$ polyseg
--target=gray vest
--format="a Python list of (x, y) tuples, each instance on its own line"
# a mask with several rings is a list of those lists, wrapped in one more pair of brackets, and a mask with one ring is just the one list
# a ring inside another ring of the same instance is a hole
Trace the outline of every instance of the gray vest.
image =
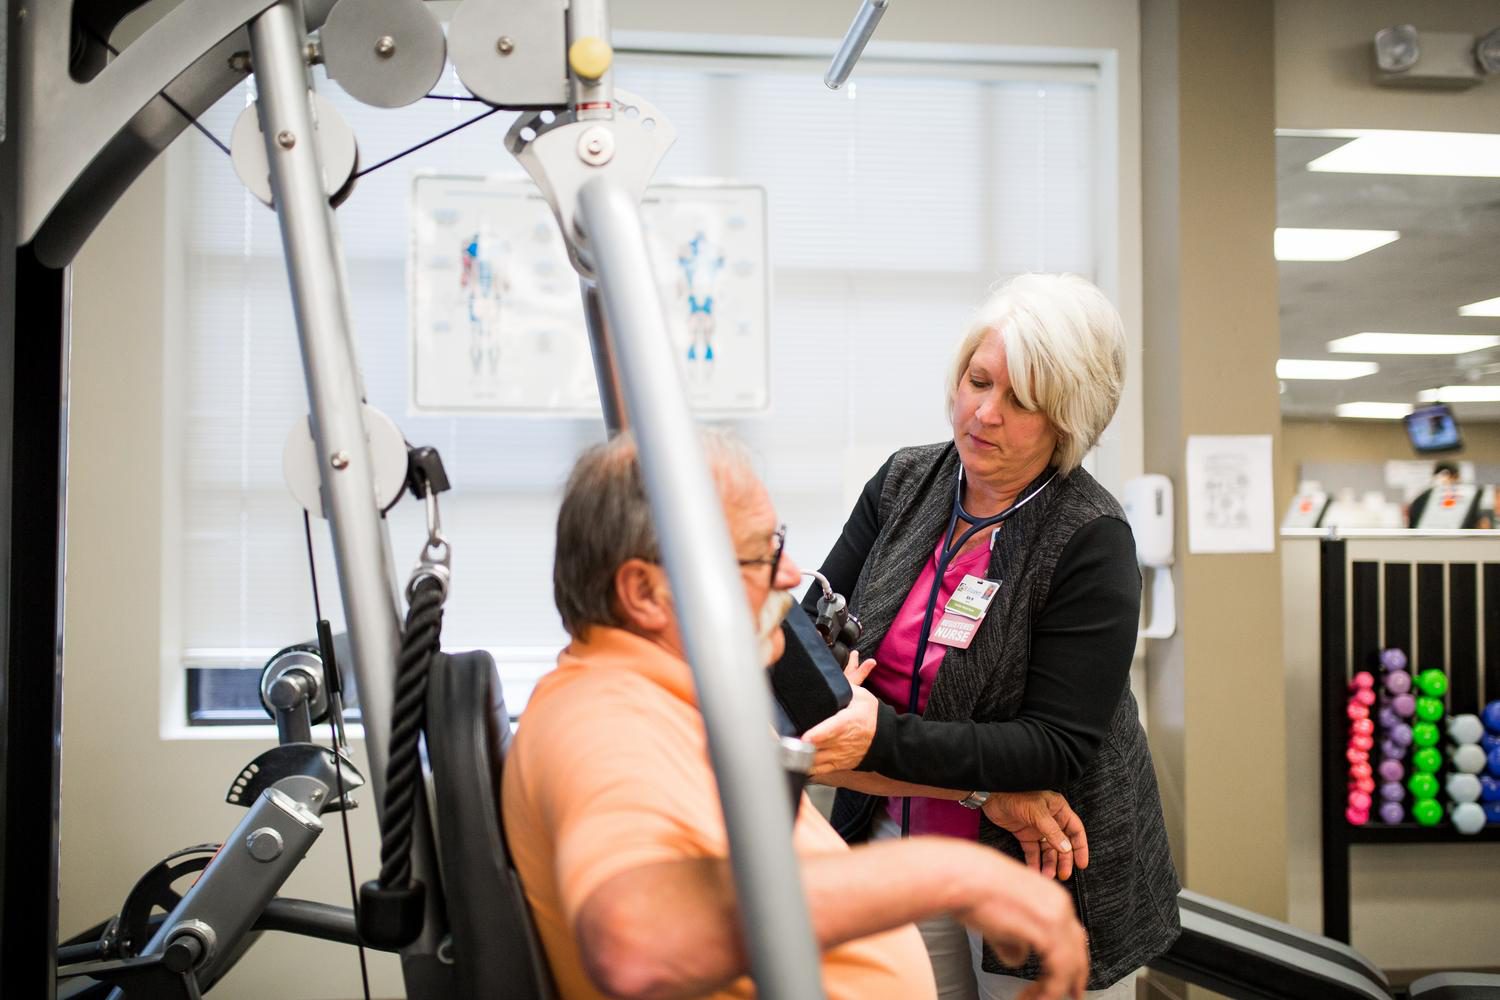
[[(1171, 860), (1151, 758), (1134, 699), (1127, 686), (1113, 717), (1108, 736), (1085, 774), (1062, 792), (1082, 819), (1088, 835), (1090, 862), (1087, 872), (1076, 871), (1067, 884), (1089, 936), (1091, 967), (1088, 989), (1104, 988), (1166, 950), (1178, 935), (1177, 877)], [(1032, 627), (1047, 601), (1054, 566), (1075, 530), (1100, 516), (1124, 517), (1119, 504), (1081, 468), (1055, 480), (1006, 522), (992, 551), (989, 575), (1003, 585), (969, 648), (947, 650), (922, 716), (935, 720), (1005, 721), (1017, 715), (1026, 684)], [(850, 602), (864, 624), (860, 655), (872, 657), (948, 524), (959, 462), (955, 446), (947, 443), (900, 450), (892, 460), (879, 502), (880, 530), (861, 572)], [(847, 834), (870, 814), (870, 798), (840, 789), (835, 809), (835, 825)], [(1020, 860), (1020, 846), (1008, 832), (982, 819), (980, 841)], [(1034, 979), (1038, 968), (1034, 957), (1023, 967), (1008, 968), (986, 947), (984, 969)]]

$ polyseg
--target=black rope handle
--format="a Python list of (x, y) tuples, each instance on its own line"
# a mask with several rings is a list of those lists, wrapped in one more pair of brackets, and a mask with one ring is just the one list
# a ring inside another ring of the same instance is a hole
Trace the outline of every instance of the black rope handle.
[(439, 650), (444, 595), (441, 582), (433, 576), (420, 576), (412, 586), (395, 683), (384, 805), (381, 818), (381, 864), (379, 878), (362, 886), (359, 919), (361, 937), (380, 948), (399, 949), (414, 941), (421, 931), (426, 887), (412, 877), (411, 855), (416, 801), (422, 790), (419, 741), (425, 719), (425, 702), (431, 662)]

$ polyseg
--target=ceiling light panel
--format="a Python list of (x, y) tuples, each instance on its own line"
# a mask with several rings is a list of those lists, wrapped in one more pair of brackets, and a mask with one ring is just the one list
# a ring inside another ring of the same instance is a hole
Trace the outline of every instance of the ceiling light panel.
[(1500, 297), (1497, 297), (1468, 304), (1460, 307), (1459, 314), (1463, 316), (1494, 317), (1500, 317)]
[(1379, 364), (1372, 362), (1322, 360), (1278, 359), (1276, 367), (1277, 378), (1285, 380), (1347, 380), (1375, 374), (1379, 371)]
[(1329, 353), (1411, 355), (1455, 355), (1500, 346), (1500, 336), (1364, 332), (1330, 341), (1326, 345)]
[(1412, 410), (1412, 405), (1399, 403), (1368, 401), (1356, 401), (1337, 405), (1335, 411), (1337, 417), (1368, 419), (1379, 419), (1396, 420), (1408, 415)]
[(1275, 256), (1278, 261), (1311, 261), (1328, 262), (1345, 261), (1396, 241), (1400, 235), (1399, 231), (1347, 229), (1318, 229), (1277, 227), (1274, 238)]
[(1419, 399), (1424, 402), (1500, 402), (1500, 386), (1472, 385), (1450, 385), (1424, 391), (1419, 394)]
[(1477, 177), (1500, 177), (1500, 135), (1489, 134), (1409, 131), (1376, 131), (1361, 136), (1308, 163), (1308, 170), (1318, 172)]

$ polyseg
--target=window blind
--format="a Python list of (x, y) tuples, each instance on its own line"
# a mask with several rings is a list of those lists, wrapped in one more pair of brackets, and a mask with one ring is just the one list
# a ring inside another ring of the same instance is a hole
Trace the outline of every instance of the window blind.
[[(617, 84), (657, 104), (679, 133), (657, 176), (663, 182), (720, 178), (762, 185), (767, 191), (772, 269), (771, 408), (733, 425), (752, 447), (789, 530), (788, 552), (805, 566), (816, 566), (843, 524), (849, 499), (895, 447), (947, 437), (942, 378), (968, 313), (995, 281), (1025, 270), (1095, 271), (1096, 85), (1086, 80), (1027, 79), (1025, 65), (959, 74), (911, 63), (885, 68), (837, 93), (777, 60), (625, 53), (617, 64)], [(175, 335), (182, 368), (168, 378), (184, 419), (167, 431), (180, 473), (172, 594), (180, 595), (179, 634), (169, 637), (184, 664), (258, 666), (271, 650), (312, 635), (313, 612), (299, 509), (282, 483), (282, 443), (308, 407), (275, 216), (243, 189), (226, 157), (200, 136), (188, 131), (171, 151), (181, 183), (172, 215), (186, 258)], [(416, 415), (408, 409), (407, 259), (411, 184), (415, 171), (525, 176), (500, 142), (514, 115), (503, 112), (365, 177), (336, 213), (347, 265), (359, 357), (371, 405), (393, 417), (411, 442), (439, 447), (455, 488), (442, 498), (444, 526), (454, 545), (454, 582), (445, 618), (445, 646), (495, 652), (514, 707), (565, 640), (550, 593), (554, 521), (559, 491), (577, 451), (604, 436), (600, 422), (575, 418)], [(366, 167), (485, 110), (474, 102), (429, 100), (391, 112), (359, 105), (321, 77), (318, 82), (355, 131)], [(422, 507), (407, 499), (389, 515), (397, 572), (409, 572), (424, 535)], [(336, 577), (325, 525), (315, 521), (315, 547), (324, 612), (341, 627)], [(224, 138), (254, 94), (247, 83), (202, 116), (206, 128)], [(450, 70), (436, 91), (465, 93)]]

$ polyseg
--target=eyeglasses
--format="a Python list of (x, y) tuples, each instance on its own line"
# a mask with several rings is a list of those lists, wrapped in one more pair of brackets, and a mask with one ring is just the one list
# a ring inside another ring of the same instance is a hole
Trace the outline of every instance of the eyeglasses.
[(742, 567), (768, 564), (770, 568), (770, 583), (773, 589), (785, 546), (786, 530), (785, 524), (780, 524), (773, 534), (774, 548), (771, 556), (753, 559), (738, 559), (738, 564)]

